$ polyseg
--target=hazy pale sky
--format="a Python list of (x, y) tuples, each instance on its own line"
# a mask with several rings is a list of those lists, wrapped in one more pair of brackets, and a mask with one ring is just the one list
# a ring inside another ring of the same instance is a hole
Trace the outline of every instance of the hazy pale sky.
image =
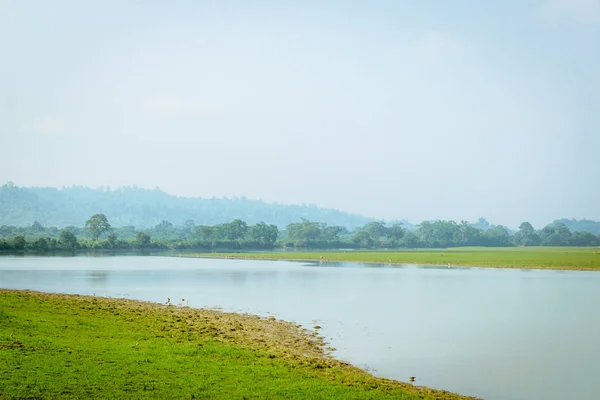
[(202, 197), (241, 196), (294, 204), (306, 202), (380, 218), (476, 220), (479, 216), (513, 227), (527, 219), (539, 228), (557, 217), (600, 217), (600, 0), (312, 1), (126, 1), (0, 0), (0, 184), (10, 180), (21, 186), (124, 186), (159, 187), (171, 194)]

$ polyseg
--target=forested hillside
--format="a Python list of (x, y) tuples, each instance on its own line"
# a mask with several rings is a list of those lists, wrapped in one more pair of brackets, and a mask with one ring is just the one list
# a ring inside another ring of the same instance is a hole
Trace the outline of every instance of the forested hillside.
[(139, 228), (152, 227), (165, 220), (177, 225), (181, 225), (190, 220), (199, 225), (215, 225), (231, 221), (238, 218), (252, 224), (263, 221), (282, 228), (290, 223), (299, 221), (303, 218), (352, 229), (371, 221), (368, 218), (331, 209), (326, 209), (305, 205), (289, 205), (277, 204), (243, 198), (189, 198), (172, 196), (159, 189), (150, 190), (133, 187), (126, 187), (113, 190), (95, 189), (80, 186), (59, 189), (43, 187), (19, 187), (9, 183), (0, 187), (0, 225), (30, 226), (36, 221), (45, 226), (82, 226), (91, 214), (104, 213), (114, 226), (134, 226)]

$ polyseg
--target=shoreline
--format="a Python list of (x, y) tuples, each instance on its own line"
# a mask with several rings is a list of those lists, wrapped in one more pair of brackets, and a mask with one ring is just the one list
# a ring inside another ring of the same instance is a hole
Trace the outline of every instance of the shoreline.
[[(411, 394), (423, 399), (475, 399), (475, 397), (464, 396), (445, 391), (374, 376), (370, 373), (347, 362), (335, 359), (330, 353), (333, 349), (329, 347), (318, 331), (304, 328), (296, 323), (253, 315), (227, 312), (211, 309), (186, 307), (136, 300), (41, 292), (37, 291), (0, 289), (0, 319), (10, 321), (0, 326), (0, 352), (27, 347), (22, 334), (12, 332), (17, 328), (9, 326), (12, 320), (22, 321), (14, 316), (28, 307), (34, 310), (33, 304), (42, 309), (27, 316), (36, 315), (45, 324), (52, 324), (47, 319), (59, 312), (61, 324), (67, 328), (65, 318), (74, 317), (84, 326), (94, 323), (105, 324), (106, 320), (126, 323), (141, 317), (141, 321), (157, 319), (158, 326), (152, 326), (159, 340), (168, 342), (169, 347), (188, 341), (201, 344), (207, 341), (217, 341), (221, 346), (239, 348), (265, 356), (269, 360), (277, 360), (288, 368), (297, 369), (317, 376), (326, 383), (341, 384), (347, 388), (377, 392), (385, 398), (389, 395)], [(156, 340), (149, 344), (151, 337), (138, 340), (133, 347), (136, 351), (157, 346)], [(15, 362), (36, 363), (36, 357), (26, 357), (29, 361), (17, 357)], [(110, 359), (110, 354), (103, 353), (102, 360)], [(40, 337), (45, 343), (53, 338)], [(81, 335), (83, 331), (73, 333)]]
[[(333, 258), (300, 257), (270, 256), (256, 256), (250, 253), (238, 254), (231, 253), (213, 254), (195, 253), (193, 254), (185, 254), (179, 255), (179, 257), (196, 258), (219, 259), (250, 260), (305, 262), (343, 262), (367, 264), (406, 265), (420, 265), (428, 267), (455, 267), (478, 268), (513, 269), (547, 270), (566, 271), (600, 271), (600, 267), (578, 266), (531, 265), (517, 265), (491, 264), (487, 265), (479, 263), (455, 263), (451, 262), (442, 264), (438, 262), (422, 260), (416, 261), (408, 261), (396, 260), (392, 261), (355, 259), (349, 258), (342, 259), (333, 257)], [(327, 251), (321, 254), (328, 255)], [(299, 252), (294, 254), (303, 254)]]

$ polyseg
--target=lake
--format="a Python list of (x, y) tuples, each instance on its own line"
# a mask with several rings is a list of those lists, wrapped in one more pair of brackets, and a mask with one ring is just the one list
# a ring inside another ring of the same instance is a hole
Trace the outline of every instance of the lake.
[(353, 263), (322, 263), (121, 256), (103, 257), (26, 257), (0, 257), (0, 287), (137, 299), (164, 303), (169, 296), (172, 302), (197, 307), (219, 307), (226, 311), (245, 312), (295, 321), (309, 328), (320, 324), (321, 332), (336, 350), (333, 354), (377, 375), (404, 381), (415, 375), (417, 384), (490, 399), (597, 399), (600, 394), (600, 272), (440, 267), (408, 265), (403, 266)]

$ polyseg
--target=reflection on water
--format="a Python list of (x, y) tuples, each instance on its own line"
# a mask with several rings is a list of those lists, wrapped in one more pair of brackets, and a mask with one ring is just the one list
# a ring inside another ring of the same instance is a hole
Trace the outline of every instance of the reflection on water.
[(167, 298), (188, 300), (190, 305), (276, 316), (311, 327), (317, 323), (323, 327), (321, 332), (337, 350), (336, 356), (372, 370), (375, 374), (407, 381), (409, 376), (417, 376), (416, 383), (491, 399), (596, 399), (600, 389), (598, 374), (600, 351), (597, 340), (600, 335), (600, 314), (596, 309), (600, 301), (600, 272), (515, 270), (399, 265), (326, 262), (320, 263), (193, 259), (156, 257), (47, 258), (33, 257), (0, 257), (0, 287), (133, 298), (164, 303)]
[(86, 271), (85, 275), (87, 279), (91, 279), (95, 284), (101, 285), (105, 285), (106, 281), (107, 281), (109, 274), (107, 271)]

